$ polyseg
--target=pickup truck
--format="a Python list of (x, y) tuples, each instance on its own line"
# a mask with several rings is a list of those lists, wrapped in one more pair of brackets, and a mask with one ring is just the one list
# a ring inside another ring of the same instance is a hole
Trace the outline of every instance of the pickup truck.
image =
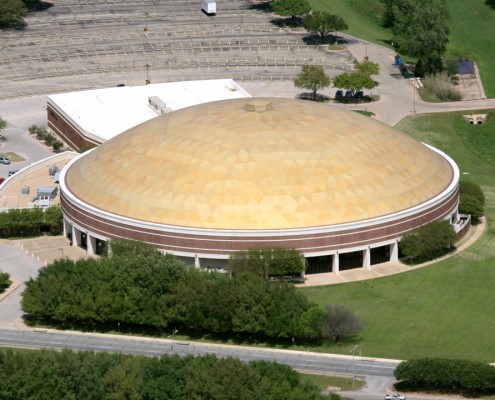
[(385, 396), (385, 400), (406, 400), (406, 397), (404, 395), (396, 394), (386, 394)]

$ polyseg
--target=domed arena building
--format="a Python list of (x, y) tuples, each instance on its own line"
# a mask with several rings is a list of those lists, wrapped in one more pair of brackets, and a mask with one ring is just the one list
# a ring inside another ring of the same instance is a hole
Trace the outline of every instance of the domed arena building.
[(398, 242), (403, 235), (428, 222), (439, 219), (457, 220), (459, 172), (457, 166), (447, 155), (412, 138), (389, 126), (357, 113), (322, 104), (299, 100), (276, 98), (247, 98), (211, 102), (175, 111), (136, 126), (72, 161), (61, 174), (61, 199), (66, 234), (73, 237), (73, 245), (86, 247), (89, 253), (98, 253), (104, 241), (114, 238), (127, 238), (147, 242), (192, 264), (204, 267), (222, 267), (233, 252), (246, 249), (282, 247), (299, 249), (310, 261), (307, 273), (333, 271), (373, 265), (398, 258)]

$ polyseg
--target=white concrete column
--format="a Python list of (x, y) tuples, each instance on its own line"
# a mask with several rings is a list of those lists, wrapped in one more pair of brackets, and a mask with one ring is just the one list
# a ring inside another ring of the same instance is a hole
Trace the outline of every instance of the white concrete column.
[(332, 272), (338, 274), (339, 274), (339, 254), (337, 251), (333, 256), (332, 268)]
[(72, 234), (71, 226), (69, 222), (64, 217), (63, 220), (63, 233), (64, 237), (67, 237), (68, 233), (70, 233)]
[(197, 254), (195, 254), (194, 263), (195, 268), (199, 269), (201, 265), (200, 264), (200, 260)]
[(398, 253), (399, 255), (398, 246), (398, 240), (396, 241), (390, 245), (390, 261), (393, 262), (398, 262), (399, 260)]
[(81, 245), (81, 231), (73, 226), (72, 227), (72, 246), (76, 246), (80, 247)]
[(96, 238), (92, 236), (89, 234), (87, 234), (87, 254), (89, 255), (93, 255), (95, 254), (96, 246)]
[(363, 268), (370, 270), (371, 268), (371, 257), (370, 246), (369, 246), (364, 250), (363, 251)]

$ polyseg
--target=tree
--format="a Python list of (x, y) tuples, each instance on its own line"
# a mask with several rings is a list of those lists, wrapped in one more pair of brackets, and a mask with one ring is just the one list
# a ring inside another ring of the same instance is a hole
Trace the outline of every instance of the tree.
[(281, 16), (287, 16), (291, 17), (292, 23), (295, 24), (297, 17), (307, 14), (311, 11), (311, 6), (307, 0), (274, 0), (270, 5), (271, 11)]
[(1, 292), (11, 284), (10, 277), (11, 276), (7, 273), (0, 271), (0, 292)]
[(486, 394), (493, 394), (495, 385), (495, 367), (486, 363), (454, 359), (430, 358), (422, 358), (401, 362), (394, 371), (394, 375), (402, 387), (412, 390), (430, 390), (451, 393), (468, 394), (468, 397), (476, 397)]
[(0, 29), (16, 28), (23, 25), (27, 12), (26, 8), (21, 0), (2, 0), (0, 3)]
[(353, 96), (356, 91), (361, 90), (364, 88), (371, 89), (375, 87), (375, 83), (370, 76), (360, 71), (357, 71), (352, 73), (343, 73), (335, 77), (333, 81), (334, 86), (345, 89), (352, 91)]
[(306, 267), (306, 261), (303, 255), (298, 251), (294, 249), (275, 248), (273, 249), (256, 249), (236, 252), (230, 257), (227, 269), (234, 274), (252, 273), (256, 275), (267, 279), (271, 276), (281, 276), (298, 275), (305, 271)]
[(446, 248), (450, 247), (456, 239), (456, 235), (452, 226), (448, 220), (441, 220), (439, 221), (434, 221), (424, 225), (410, 233), (405, 235), (401, 240), (399, 244), (401, 252), (406, 256), (410, 257), (413, 259), (423, 259), (432, 258), (438, 255)]
[(476, 220), (480, 217), (484, 215), (485, 203), (485, 197), (481, 188), (476, 184), (472, 182), (466, 181), (460, 181), (459, 186), (460, 200), (459, 209), (460, 213), (466, 214), (470, 214)]
[(356, 63), (355, 67), (358, 71), (363, 73), (369, 76), (374, 75), (378, 75), (380, 72), (380, 68), (378, 64), (370, 61), (364, 61), (360, 63)]
[(302, 71), (298, 75), (294, 82), (295, 87), (311, 90), (313, 93), (313, 100), (316, 101), (316, 95), (318, 90), (328, 87), (330, 84), (330, 79), (325, 73), (323, 67), (314, 65), (306, 64), (302, 66)]
[(353, 335), (358, 333), (362, 330), (362, 326), (356, 315), (349, 309), (342, 305), (327, 305), (325, 311), (323, 327), (323, 335), (333, 339), (337, 343), (345, 336)]
[(63, 215), (61, 207), (57, 205), (54, 205), (47, 208), (44, 213), (44, 222), (49, 228), (51, 233), (54, 234), (62, 232), (63, 220)]
[[(7, 126), (7, 122), (4, 119), (0, 118), (0, 140), (2, 137), (2, 132), (5, 128)], [(0, 11), (1, 14), (1, 9)], [(1, 20), (1, 16), (0, 18)], [(1, 5), (0, 7), (1, 8)]]
[(448, 6), (445, 0), (403, 0), (399, 2), (395, 0), (385, 0), (384, 24), (392, 29), (395, 36), (394, 41), (401, 52), (417, 57), (419, 66), (417, 75), (422, 76), (439, 72), (443, 69), (442, 59), (446, 50), (450, 31), (448, 26), (449, 14)]
[(326, 35), (331, 32), (340, 31), (348, 29), (348, 27), (344, 20), (340, 17), (336, 15), (331, 14), (326, 11), (314, 11), (310, 14), (305, 16), (303, 20), (303, 24), (305, 29), (310, 32), (314, 34), (318, 34), (320, 36), (320, 40), (324, 40)]

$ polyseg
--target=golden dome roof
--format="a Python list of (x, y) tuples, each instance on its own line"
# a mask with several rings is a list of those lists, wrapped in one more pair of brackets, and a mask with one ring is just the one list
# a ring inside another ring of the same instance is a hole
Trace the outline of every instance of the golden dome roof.
[(65, 180), (68, 190), (83, 201), (97, 208), (129, 218), (176, 226), (218, 229), (281, 229), (324, 226), (363, 220), (398, 212), (418, 205), (441, 193), (453, 179), (453, 170), (444, 158), (417, 141), (387, 125), (356, 113), (313, 102), (278, 98), (228, 100), (208, 103), (172, 112), (139, 125), (119, 135), (78, 160), (67, 171)]

